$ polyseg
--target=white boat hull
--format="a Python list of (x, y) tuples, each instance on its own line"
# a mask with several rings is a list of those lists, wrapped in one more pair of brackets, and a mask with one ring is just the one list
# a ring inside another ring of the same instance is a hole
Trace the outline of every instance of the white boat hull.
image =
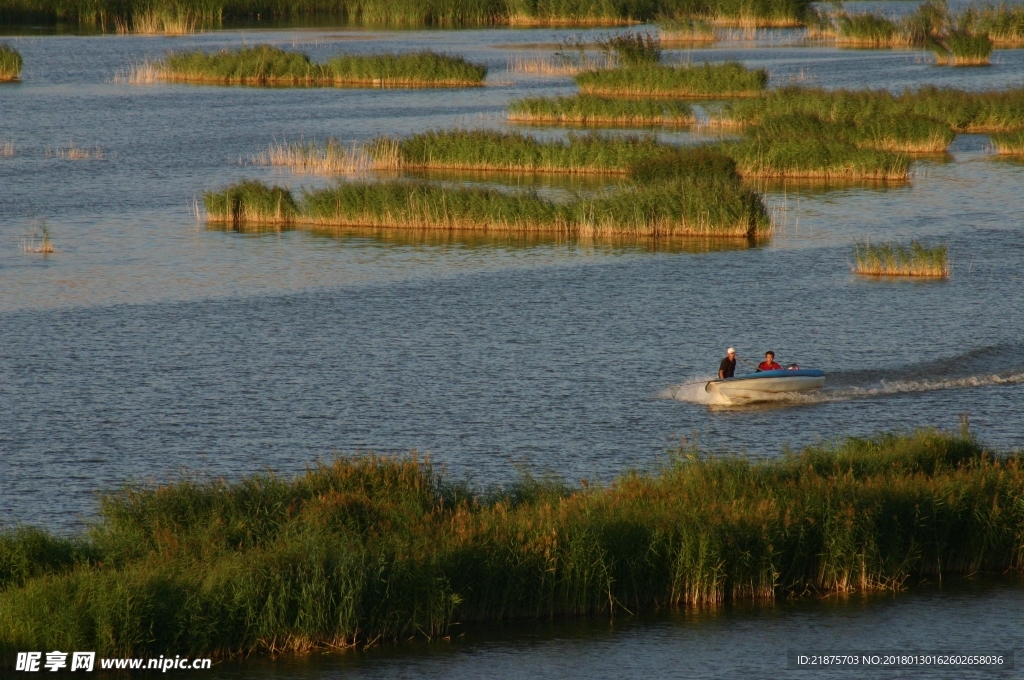
[(708, 393), (716, 395), (723, 401), (730, 404), (757, 401), (771, 400), (788, 393), (800, 393), (813, 391), (823, 388), (825, 381), (825, 375), (819, 371), (798, 371), (802, 374), (780, 375), (784, 371), (770, 371), (773, 375), (761, 377), (756, 374), (723, 380), (715, 380), (708, 382), (705, 389)]

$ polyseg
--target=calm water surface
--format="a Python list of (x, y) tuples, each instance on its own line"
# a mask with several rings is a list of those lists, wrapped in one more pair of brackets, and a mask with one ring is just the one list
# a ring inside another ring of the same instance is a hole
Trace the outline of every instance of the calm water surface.
[[(274, 141), (336, 137), (346, 143), (443, 127), (510, 128), (502, 113), (510, 98), (573, 92), (571, 80), (508, 71), (515, 57), (543, 56), (568, 32), (547, 29), (389, 32), (334, 29), (230, 31), (177, 38), (47, 36), (11, 38), (27, 62), (23, 83), (0, 87), (0, 142), (12, 141), (16, 154), (0, 158), (0, 520), (70, 531), (95, 513), (95, 494), (130, 480), (171, 478), (182, 469), (232, 477), (267, 469), (290, 473), (336, 452), (427, 450), (455, 476), (485, 484), (512, 481), (523, 467), (572, 478), (607, 479), (627, 468), (653, 469), (680, 437), (695, 438), (705, 447), (762, 456), (836, 436), (924, 426), (952, 427), (965, 412), (981, 438), (1004, 449), (1024, 446), (1024, 165), (992, 158), (986, 136), (961, 135), (948, 158), (918, 161), (908, 186), (771, 187), (767, 197), (779, 222), (777, 236), (767, 245), (600, 243), (442, 235), (276, 233), (253, 236), (203, 228), (190, 212), (201, 191), (247, 176), (307, 188), (329, 180), (252, 166), (250, 158)], [(526, 667), (545, 677), (785, 675), (782, 653), (791, 639), (867, 648), (887, 642), (936, 648), (947, 638), (1013, 648), (1018, 643), (1022, 589), (1005, 585), (992, 589), (923, 592), (853, 605), (806, 604), (715, 615), (484, 633), (446, 644), (221, 669), (228, 676), (325, 677), (517, 676)], [(118, 73), (170, 49), (235, 47), (245, 41), (300, 47), (318, 61), (336, 53), (434, 48), (455, 51), (492, 67), (487, 89), (407, 91), (127, 85)], [(939, 69), (921, 52), (840, 50), (804, 45), (789, 31), (768, 32), (668, 55), (675, 60), (734, 59), (770, 69), (773, 82), (902, 89), (928, 83), (979, 90), (1024, 85), (1024, 51), (997, 51), (990, 69)], [(711, 376), (727, 344), (752, 360), (769, 347), (783, 360), (827, 369), (829, 387), (813, 400), (743, 409), (710, 408), (689, 381)], [(853, 241), (926, 239), (949, 245), (954, 275), (944, 283), (861, 279), (850, 274)], [(595, 188), (593, 182), (476, 175), (470, 181), (507, 186), (531, 182), (552, 195)], [(59, 252), (45, 258), (18, 249), (44, 220)], [(68, 161), (58, 151), (71, 145), (103, 149), (101, 159)], [(665, 139), (700, 142), (700, 132), (660, 132)]]

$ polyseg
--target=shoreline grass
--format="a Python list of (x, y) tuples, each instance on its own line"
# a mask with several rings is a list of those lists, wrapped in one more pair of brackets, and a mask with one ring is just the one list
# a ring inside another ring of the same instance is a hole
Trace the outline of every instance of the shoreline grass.
[(697, 122), (691, 105), (683, 102), (668, 100), (626, 100), (588, 95), (530, 98), (513, 101), (509, 104), (508, 117), (510, 121), (549, 123), (612, 124), (634, 126), (689, 126)]
[(264, 473), (234, 481), (185, 479), (161, 486), (135, 486), (101, 497), (99, 517), (86, 535), (62, 539), (29, 527), (0, 534), (0, 664), (12, 665), (15, 652), (26, 649), (89, 649), (108, 657), (183, 653), (206, 656), (314, 649), (448, 635), (454, 626), (485, 621), (624, 615), (657, 608), (716, 607), (726, 603), (769, 602), (791, 597), (901, 590), (920, 581), (1023, 571), (1024, 477), (1020, 455), (989, 450), (966, 433), (920, 432), (838, 440), (761, 462), (738, 456), (710, 456), (682, 446), (654, 473), (626, 473), (608, 485), (569, 486), (557, 480), (525, 478), (511, 486), (481, 490), (449, 479), (423, 459), (364, 456), (324, 461), (291, 479)]
[(854, 272), (861, 275), (874, 276), (926, 277), (941, 278), (948, 277), (950, 273), (948, 258), (948, 246), (929, 247), (917, 241), (912, 241), (908, 247), (893, 243), (873, 244), (866, 241), (855, 245), (855, 263)]
[(177, 30), (189, 30), (195, 27), (218, 28), (230, 20), (330, 19), (333, 25), (379, 27), (442, 27), (446, 28), (504, 26), (526, 27), (559, 26), (623, 26), (662, 19), (703, 21), (714, 25), (750, 27), (799, 26), (810, 12), (811, 0), (688, 0), (684, 3), (673, 0), (614, 2), (610, 0), (578, 0), (541, 3), (532, 0), (403, 0), (384, 2), (377, 0), (306, 0), (290, 3), (255, 0), (156, 0), (67, 0), (57, 3), (46, 0), (11, 0), (0, 7), (0, 21), (8, 23), (68, 23), (100, 30), (133, 30), (169, 26)]
[(19, 79), (23, 65), (23, 59), (19, 52), (7, 43), (0, 43), (0, 82), (4, 82), (15, 81)]
[(835, 41), (841, 45), (863, 47), (898, 47), (909, 46), (913, 43), (911, 37), (895, 22), (883, 16), (868, 13), (852, 14), (842, 13), (836, 16)]
[(706, 62), (700, 65), (647, 65), (595, 70), (579, 73), (574, 78), (582, 94), (629, 97), (719, 98), (756, 96), (762, 92), (767, 84), (769, 74), (763, 69), (748, 69), (738, 62), (726, 62), (714, 64)]
[(468, 62), (464, 58), (426, 51), (406, 54), (339, 55), (322, 64), (313, 64), (305, 54), (286, 51), (266, 44), (210, 53), (199, 50), (172, 52), (162, 61), (144, 64), (134, 69), (129, 82), (143, 84), (158, 81), (190, 83), (223, 84), (326, 86), (417, 87), (462, 87), (482, 85), (487, 73), (486, 67)]
[(997, 153), (1001, 155), (1024, 155), (1024, 129), (1012, 132), (997, 133), (990, 135), (991, 142)]
[(298, 200), (286, 189), (249, 180), (203, 195), (208, 222), (237, 225), (253, 224), (458, 230), (505, 232), (559, 232), (573, 235), (665, 237), (681, 236), (762, 238), (771, 235), (772, 224), (759, 194), (744, 186), (732, 160), (713, 148), (660, 148), (641, 138), (615, 146), (591, 145), (588, 139), (576, 148), (564, 144), (561, 158), (550, 148), (549, 162), (569, 168), (577, 151), (605, 153), (630, 163), (629, 176), (614, 192), (595, 197), (577, 196), (564, 204), (542, 198), (534, 191), (509, 192), (473, 187), (456, 187), (404, 180), (341, 183), (331, 188), (304, 192)]

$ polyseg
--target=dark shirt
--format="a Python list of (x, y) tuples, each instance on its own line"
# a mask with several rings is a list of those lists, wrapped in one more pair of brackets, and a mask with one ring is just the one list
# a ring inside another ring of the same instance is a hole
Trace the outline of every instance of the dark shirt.
[(723, 359), (720, 365), (720, 375), (724, 378), (730, 378), (734, 376), (736, 362), (735, 358), (731, 360), (727, 357)]

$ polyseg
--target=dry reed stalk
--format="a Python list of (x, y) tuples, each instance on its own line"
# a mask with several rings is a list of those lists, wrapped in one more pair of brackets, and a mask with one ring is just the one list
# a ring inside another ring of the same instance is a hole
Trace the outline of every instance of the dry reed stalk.
[(583, 71), (607, 67), (607, 60), (598, 58), (588, 58), (579, 64), (553, 57), (517, 57), (506, 61), (507, 70), (511, 72), (558, 76), (567, 75), (574, 75)]
[(115, 82), (121, 82), (125, 79), (128, 84), (147, 85), (152, 85), (164, 79), (164, 73), (162, 67), (156, 62), (145, 61), (139, 64), (131, 66), (129, 70), (126, 79), (120, 72), (115, 78)]
[(13, 141), (7, 140), (0, 143), (0, 157), (11, 157), (15, 155), (15, 149)]
[(294, 172), (329, 175), (362, 173), (379, 167), (363, 146), (354, 144), (348, 149), (344, 149), (332, 139), (322, 146), (315, 143), (293, 143), (272, 144), (268, 149), (252, 156), (252, 164), (259, 165), (291, 168)]
[(739, 91), (724, 93), (695, 93), (691, 91), (677, 91), (653, 92), (649, 89), (641, 86), (620, 88), (612, 86), (608, 87), (592, 85), (579, 86), (580, 93), (589, 95), (619, 99), (634, 99), (638, 100), (653, 99), (699, 99), (710, 100), (758, 98), (763, 95), (763, 91), (755, 90)]
[(99, 144), (92, 148), (77, 147), (72, 143), (66, 148), (61, 147), (57, 149), (54, 155), (59, 158), (70, 160), (101, 160), (105, 159), (105, 152)]
[(859, 148), (867, 148), (898, 153), (916, 154), (923, 155), (944, 153), (948, 150), (949, 144), (947, 138), (940, 133), (934, 133), (928, 139), (916, 141), (889, 139), (884, 138), (860, 142), (856, 144)]
[(915, 241), (908, 247), (892, 244), (873, 245), (866, 241), (856, 244), (854, 273), (869, 276), (891, 276), (941, 278), (948, 277), (950, 273), (947, 247), (943, 246), (928, 248)]
[(803, 25), (799, 19), (785, 17), (781, 18), (767, 18), (750, 15), (742, 15), (734, 18), (720, 17), (707, 17), (699, 19), (715, 26), (726, 28), (739, 28), (751, 30), (762, 28), (797, 28)]
[(990, 55), (981, 56), (969, 55), (937, 55), (936, 63), (940, 65), (961, 66), (986, 66), (991, 64)]

